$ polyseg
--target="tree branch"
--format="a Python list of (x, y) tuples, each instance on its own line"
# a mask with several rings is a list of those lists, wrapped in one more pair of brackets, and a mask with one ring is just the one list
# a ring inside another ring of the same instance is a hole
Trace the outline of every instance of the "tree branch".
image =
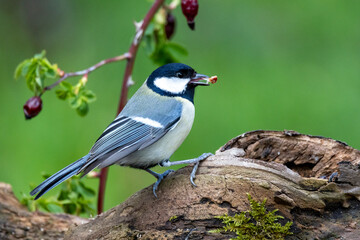
[[(158, 198), (153, 197), (152, 186), (142, 189), (122, 203), (85, 224), (70, 229), (65, 238), (69, 240), (88, 239), (137, 239), (140, 234), (142, 239), (207, 239), (222, 239), (237, 238), (233, 233), (210, 233), (209, 231), (225, 226), (214, 216), (231, 215), (249, 210), (247, 192), (257, 201), (261, 202), (266, 198), (266, 208), (270, 211), (278, 209), (277, 214), (286, 218), (278, 221), (283, 225), (290, 220), (294, 222), (291, 231), (295, 234), (285, 239), (327, 239), (331, 236), (335, 236), (339, 239), (359, 239), (360, 227), (358, 221), (360, 217), (360, 170), (358, 166), (360, 161), (360, 151), (352, 148), (343, 143), (328, 138), (305, 135), (292, 131), (263, 131), (259, 130), (242, 134), (225, 144), (216, 154), (201, 162), (196, 177), (197, 187), (193, 187), (188, 179), (193, 166), (186, 166), (167, 176), (158, 188)], [(339, 177), (335, 183), (318, 177), (324, 176), (329, 177), (332, 172), (339, 172)]]
[[(291, 230), (294, 234), (285, 239), (329, 239), (329, 236), (335, 236), (339, 239), (359, 239), (360, 227), (358, 221), (360, 217), (360, 168), (360, 152), (343, 143), (328, 138), (306, 135), (291, 131), (263, 131), (259, 130), (242, 134), (231, 140), (218, 150), (215, 155), (200, 163), (196, 178), (196, 188), (191, 185), (189, 178), (193, 166), (186, 166), (169, 175), (159, 186), (157, 199), (153, 196), (152, 186), (142, 189), (119, 205), (93, 219), (82, 219), (71, 215), (30, 212), (23, 207), (13, 194), (9, 185), (0, 183), (0, 239), (65, 239), (69, 240), (88, 239), (139, 239), (175, 239), (227, 239), (236, 237), (233, 233), (210, 233), (209, 231), (225, 226), (215, 216), (226, 214), (231, 215), (249, 210), (247, 192), (258, 202), (267, 199), (266, 208), (270, 211), (278, 209), (277, 214), (286, 218), (278, 221), (283, 225), (288, 221), (294, 221)], [(320, 176), (329, 177), (333, 171), (339, 173), (337, 180), (330, 182)]]

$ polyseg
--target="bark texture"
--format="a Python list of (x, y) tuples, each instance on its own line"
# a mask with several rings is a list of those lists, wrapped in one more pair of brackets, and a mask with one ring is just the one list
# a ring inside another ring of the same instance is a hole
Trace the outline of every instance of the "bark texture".
[[(208, 233), (208, 231), (222, 226), (221, 222), (213, 217), (226, 213), (230, 215), (250, 209), (246, 193), (250, 194), (257, 202), (267, 198), (267, 206), (268, 210), (279, 209), (279, 213), (285, 217), (284, 223), (289, 220), (294, 222), (292, 229), (293, 235), (286, 239), (359, 239), (360, 231), (359, 221), (360, 217), (360, 152), (341, 142), (326, 138), (300, 134), (293, 131), (255, 131), (246, 133), (231, 140), (218, 150), (215, 155), (202, 162), (198, 170), (195, 182), (197, 187), (191, 185), (189, 179), (191, 166), (183, 168), (169, 175), (160, 185), (157, 193), (158, 198), (154, 197), (151, 186), (139, 191), (124, 202), (84, 224), (71, 226), (64, 239), (228, 239), (234, 235)], [(329, 177), (334, 172), (338, 173), (333, 182), (327, 182)], [(24, 230), (25, 222), (19, 225)]]
[[(357, 239), (360, 234), (359, 221), (359, 212), (360, 176), (359, 172), (360, 152), (341, 142), (326, 138), (303, 135), (293, 131), (278, 132), (274, 131), (255, 131), (244, 134), (233, 139), (200, 165), (196, 180), (197, 187), (193, 187), (189, 181), (190, 167), (183, 168), (168, 176), (160, 186), (157, 200), (152, 193), (152, 186), (139, 191), (123, 203), (102, 214), (89, 223), (71, 229), (67, 234), (66, 239), (167, 239), (228, 239), (231, 235), (210, 234), (208, 230), (220, 227), (221, 223), (213, 217), (218, 215), (231, 214), (249, 209), (246, 193), (250, 193), (253, 198), (260, 201), (267, 197), (267, 209), (278, 209), (287, 220), (295, 221), (292, 230), (295, 234), (288, 239)], [(335, 172), (339, 172), (335, 183), (319, 177), (328, 177)]]

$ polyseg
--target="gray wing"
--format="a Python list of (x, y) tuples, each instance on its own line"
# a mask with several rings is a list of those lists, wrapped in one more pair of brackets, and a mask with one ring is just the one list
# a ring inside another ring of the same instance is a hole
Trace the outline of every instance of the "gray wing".
[[(98, 139), (92, 148), (89, 153), (90, 155), (87, 162), (79, 171), (84, 175), (91, 171), (116, 152), (118, 160), (126, 156), (135, 151), (140, 150), (150, 145), (158, 140), (176, 125), (180, 118), (180, 116), (174, 117), (166, 126), (156, 127), (137, 121), (132, 118), (125, 116), (118, 116), (108, 127)], [(111, 163), (107, 165), (113, 164)]]
[[(134, 152), (142, 149), (152, 144), (158, 140), (174, 127), (178, 122), (181, 116), (182, 108), (182, 104), (174, 99), (160, 96), (147, 88), (146, 84), (143, 84), (128, 102), (116, 119), (112, 122), (98, 139), (90, 151), (90, 155), (86, 163), (79, 171), (84, 175), (100, 165), (102, 167), (108, 166)], [(161, 127), (155, 127), (133, 119), (137, 117), (151, 119), (159, 123)], [(116, 153), (116, 159), (110, 157)], [(104, 162), (108, 159), (108, 162)]]

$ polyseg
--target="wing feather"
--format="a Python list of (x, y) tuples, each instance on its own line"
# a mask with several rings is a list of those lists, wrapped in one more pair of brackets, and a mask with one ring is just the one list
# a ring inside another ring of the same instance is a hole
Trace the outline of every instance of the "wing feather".
[[(180, 117), (176, 118), (167, 125), (163, 127), (157, 127), (151, 126), (128, 117), (123, 116), (114, 120), (99, 138), (89, 152), (90, 156), (87, 162), (78, 172), (83, 172), (83, 176), (98, 166), (106, 167), (100, 164), (110, 157), (115, 153), (117, 157), (116, 161), (130, 154), (135, 151), (140, 150), (154, 143), (174, 127), (180, 119)], [(115, 162), (109, 162), (105, 165), (110, 165)]]

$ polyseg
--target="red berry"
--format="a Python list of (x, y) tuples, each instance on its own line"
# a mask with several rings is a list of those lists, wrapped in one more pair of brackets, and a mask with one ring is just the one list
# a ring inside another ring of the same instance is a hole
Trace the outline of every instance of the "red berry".
[(181, 3), (182, 11), (187, 20), (189, 28), (193, 30), (195, 29), (195, 24), (194, 20), (198, 12), (198, 1), (196, 0), (182, 0)]
[(25, 116), (26, 119), (30, 119), (38, 115), (39, 113), (42, 109), (42, 101), (40, 97), (36, 96), (34, 96), (27, 101), (23, 107), (24, 112)]
[(175, 29), (176, 25), (176, 21), (174, 15), (173, 15), (169, 12), (168, 11), (166, 18), (165, 30), (166, 38), (169, 39), (173, 36)]

